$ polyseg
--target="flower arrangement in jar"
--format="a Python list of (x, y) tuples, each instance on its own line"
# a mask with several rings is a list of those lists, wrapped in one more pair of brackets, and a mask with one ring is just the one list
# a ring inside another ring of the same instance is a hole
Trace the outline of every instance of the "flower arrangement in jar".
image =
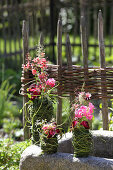
[(37, 130), (39, 125), (36, 124), (37, 120), (41, 121), (47, 119), (45, 120), (49, 121), (52, 119), (53, 115), (53, 103), (50, 97), (51, 89), (52, 91), (55, 86), (55, 84), (56, 82), (54, 78), (49, 78), (47, 71), (47, 66), (48, 62), (45, 57), (45, 53), (43, 47), (39, 45), (37, 52), (37, 56), (35, 57), (31, 57), (30, 54), (27, 54), (26, 58), (26, 62), (24, 66), (23, 67), (25, 72), (30, 72), (32, 73), (32, 77), (34, 77), (34, 80), (28, 83), (30, 84), (28, 88), (27, 89), (27, 94), (29, 98), (29, 100), (27, 104), (28, 106), (28, 110), (30, 114), (31, 122), (32, 139), (33, 143), (38, 144), (39, 144), (39, 133)]
[(75, 113), (74, 118), (72, 122), (71, 130), (73, 135), (72, 134), (72, 142), (74, 150), (74, 156), (77, 157), (86, 157), (90, 154), (92, 147), (92, 135), (90, 131), (90, 128), (89, 121), (92, 120), (93, 116), (94, 106), (89, 100), (91, 98), (91, 94), (89, 93), (82, 92), (78, 94), (78, 95), (75, 99), (75, 104), (73, 104), (72, 109), (74, 112)]
[(41, 129), (41, 136), (40, 134), (41, 138), (40, 137), (41, 144), (41, 148), (44, 153), (51, 154), (57, 152), (58, 144), (58, 138), (57, 138), (60, 133), (61, 135), (62, 130), (61, 132), (61, 129), (58, 128), (56, 122), (53, 122), (49, 123), (43, 123)]

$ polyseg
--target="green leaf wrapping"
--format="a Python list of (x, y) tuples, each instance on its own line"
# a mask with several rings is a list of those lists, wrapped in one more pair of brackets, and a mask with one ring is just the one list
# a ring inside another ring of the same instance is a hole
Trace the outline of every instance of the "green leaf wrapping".
[(83, 127), (79, 127), (81, 128), (74, 128), (73, 132), (72, 141), (73, 146), (74, 150), (74, 156), (77, 157), (87, 157), (90, 153), (92, 149), (92, 135), (90, 131), (88, 130), (90, 129), (86, 129)]
[(50, 154), (55, 153), (57, 152), (58, 144), (57, 136), (51, 137), (52, 138), (47, 138), (47, 136), (43, 134), (42, 134), (40, 139), (41, 143), (41, 149), (42, 149), (44, 153)]
[(44, 98), (38, 98), (32, 101), (34, 102), (31, 103), (30, 110), (30, 114), (33, 120), (32, 131), (32, 139), (33, 143), (38, 144), (39, 144), (39, 138), (40, 140), (38, 129), (40, 129), (40, 125), (37, 124), (38, 121), (41, 121), (46, 119), (48, 122), (52, 119), (54, 110), (53, 109), (53, 105), (51, 101), (46, 97), (42, 97)]

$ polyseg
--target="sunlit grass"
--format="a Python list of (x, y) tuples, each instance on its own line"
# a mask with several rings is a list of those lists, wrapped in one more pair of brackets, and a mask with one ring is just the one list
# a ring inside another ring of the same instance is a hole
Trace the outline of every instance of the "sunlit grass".
[[(6, 53), (7, 54), (14, 53), (16, 52), (14, 51), (22, 51), (23, 47), (23, 43), (22, 39), (18, 39), (18, 38), (10, 40), (7, 39), (5, 43), (5, 40), (1, 38), (0, 39), (0, 52), (1, 56)], [(91, 66), (99, 66), (99, 54), (98, 39), (94, 39), (94, 38), (90, 36), (88, 40), (89, 40), (89, 44), (93, 45), (93, 44), (97, 45), (97, 47), (93, 47), (89, 46), (88, 51), (88, 64)], [(83, 65), (83, 61), (82, 50), (80, 46), (73, 46), (71, 47), (73, 64), (79, 65)], [(48, 60), (52, 61), (54, 57), (56, 59), (57, 61), (57, 47), (55, 44), (54, 49), (54, 56), (53, 55), (52, 50), (53, 52), (52, 46), (47, 46), (45, 47), (46, 55), (48, 58)], [(106, 65), (108, 66), (113, 64), (113, 48), (106, 47), (105, 50), (106, 61)], [(29, 48), (32, 48), (38, 44), (39, 40), (39, 36), (34, 37), (36, 38), (30, 37), (29, 38)], [(74, 39), (73, 35), (70, 35), (70, 41), (71, 43), (80, 44), (81, 42), (80, 36), (76, 36)], [(67, 63), (66, 47), (64, 44), (62, 47), (62, 59), (63, 63)], [(44, 39), (44, 44), (49, 44), (51, 41), (50, 37), (48, 36), (47, 35)], [(105, 45), (109, 45), (110, 41), (111, 41), (110, 37), (106, 37), (108, 38), (105, 38)], [(65, 44), (66, 42), (66, 34), (63, 34), (62, 39), (62, 43)], [(17, 54), (16, 57), (15, 56), (15, 53), (13, 58), (15, 60), (15, 57), (17, 61), (18, 63), (20, 59), (20, 54)], [(31, 54), (31, 55), (35, 55), (36, 53), (36, 51), (32, 51)], [(54, 41), (57, 43), (57, 38), (55, 35)], [(5, 49), (5, 45), (6, 43), (6, 48)], [(113, 43), (113, 39), (112, 42), (110, 43)]]

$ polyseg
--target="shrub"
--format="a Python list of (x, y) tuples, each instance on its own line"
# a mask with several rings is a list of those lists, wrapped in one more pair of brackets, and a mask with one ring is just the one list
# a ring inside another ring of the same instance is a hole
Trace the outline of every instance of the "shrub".
[(15, 104), (14, 106), (12, 102), (11, 103), (11, 98), (12, 98), (15, 91), (14, 89), (14, 85), (10, 85), (8, 81), (6, 80), (3, 82), (2, 83), (0, 87), (0, 127), (2, 127), (4, 117), (5, 118), (9, 118), (12, 116), (10, 115), (17, 116), (18, 116), (19, 113), (18, 108)]
[(16, 89), (15, 87), (15, 94), (18, 95), (19, 93), (19, 92), (21, 85), (21, 80), (20, 82), (21, 76), (21, 70), (18, 71), (18, 72), (12, 69), (5, 69), (7, 70), (2, 71), (4, 70), (0, 70), (0, 83), (4, 82), (2, 81), (4, 80), (8, 80), (10, 85), (15, 85)]
[(29, 146), (30, 146), (31, 142), (30, 140), (28, 141), (19, 142), (15, 143), (14, 142), (12, 138), (7, 138), (9, 139), (2, 139), (0, 142), (0, 169), (3, 170), (7, 170), (5, 169), (12, 170), (19, 170), (19, 164), (21, 155), (24, 150)]

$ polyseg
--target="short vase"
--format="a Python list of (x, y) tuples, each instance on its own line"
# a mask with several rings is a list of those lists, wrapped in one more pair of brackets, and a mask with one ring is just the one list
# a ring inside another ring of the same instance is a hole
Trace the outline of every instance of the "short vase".
[(58, 145), (58, 141), (57, 136), (51, 137), (52, 138), (47, 138), (47, 136), (43, 135), (42, 134), (40, 140), (41, 138), (41, 143), (40, 141), (41, 145), (41, 148), (43, 152), (43, 153), (52, 154), (57, 152)]
[(84, 127), (79, 127), (81, 128), (74, 128), (73, 132), (71, 133), (73, 133), (72, 138), (72, 143), (74, 151), (74, 157), (88, 157), (92, 150), (92, 135), (89, 129), (85, 129)]

